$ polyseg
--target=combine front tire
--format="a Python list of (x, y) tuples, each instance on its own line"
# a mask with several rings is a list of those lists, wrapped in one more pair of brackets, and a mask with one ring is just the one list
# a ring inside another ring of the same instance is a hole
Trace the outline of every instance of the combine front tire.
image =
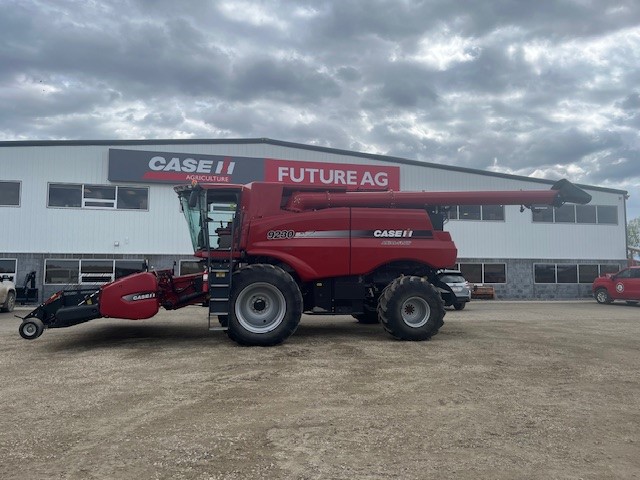
[(32, 340), (37, 338), (43, 333), (44, 329), (44, 325), (42, 321), (35, 317), (25, 319), (19, 328), (19, 332), (22, 338), (29, 340)]
[(233, 340), (243, 345), (253, 345), (268, 346), (281, 343), (294, 333), (300, 321), (303, 304), (302, 296), (297, 284), (291, 276), (281, 268), (266, 264), (254, 264), (241, 269), (233, 276), (233, 287), (227, 334)]
[(444, 306), (441, 296), (438, 292), (425, 278), (414, 276), (404, 276), (396, 279), (385, 288), (379, 300), (378, 313), (382, 324), (386, 331), (397, 339), (415, 341), (427, 340), (437, 333), (439, 329), (443, 324), (443, 318), (445, 313)]

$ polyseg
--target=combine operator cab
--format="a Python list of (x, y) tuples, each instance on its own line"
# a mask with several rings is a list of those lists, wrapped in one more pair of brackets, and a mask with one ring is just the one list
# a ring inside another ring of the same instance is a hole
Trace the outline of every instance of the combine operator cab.
[(236, 185), (229, 188), (220, 185), (217, 189), (204, 189), (196, 187), (180, 187), (176, 188), (188, 227), (195, 255), (201, 257), (228, 260), (232, 249), (232, 240), (235, 236), (235, 229), (237, 225), (236, 217), (241, 190)]

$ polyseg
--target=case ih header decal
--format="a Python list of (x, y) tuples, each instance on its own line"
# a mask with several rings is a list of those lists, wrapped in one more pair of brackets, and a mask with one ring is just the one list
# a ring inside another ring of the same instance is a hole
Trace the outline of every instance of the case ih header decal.
[(151, 183), (190, 183), (195, 181), (202, 183), (224, 183), (245, 184), (254, 181), (273, 181), (293, 185), (316, 186), (336, 186), (345, 187), (350, 190), (400, 190), (400, 168), (395, 166), (365, 165), (295, 161), (247, 157), (238, 157), (135, 150), (109, 149), (108, 180), (114, 182), (121, 181)]

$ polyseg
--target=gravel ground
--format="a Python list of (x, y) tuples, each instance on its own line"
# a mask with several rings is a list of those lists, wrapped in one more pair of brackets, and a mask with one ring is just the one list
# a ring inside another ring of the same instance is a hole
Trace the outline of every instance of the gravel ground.
[(0, 313), (0, 479), (379, 479), (640, 479), (640, 348), (640, 307), (617, 304), (605, 306), (592, 302), (473, 302), (462, 311), (448, 310), (442, 331), (429, 342), (396, 342), (377, 325), (360, 325), (348, 317), (304, 317), (298, 331), (283, 345), (267, 348), (237, 346), (222, 333), (206, 331), (206, 309), (191, 307), (140, 322), (101, 319), (66, 329), (46, 331), (37, 341), (22, 341), (17, 332), (19, 319)]

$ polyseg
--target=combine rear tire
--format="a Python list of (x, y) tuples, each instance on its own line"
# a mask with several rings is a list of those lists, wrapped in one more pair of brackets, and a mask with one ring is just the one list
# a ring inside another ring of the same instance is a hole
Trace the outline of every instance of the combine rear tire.
[(233, 340), (243, 345), (253, 345), (268, 346), (281, 343), (294, 333), (300, 321), (303, 304), (302, 296), (298, 286), (292, 277), (282, 269), (268, 264), (255, 264), (243, 268), (234, 274), (231, 304), (232, 308), (228, 317), (228, 327), (227, 334)]
[(608, 304), (612, 303), (612, 299), (605, 288), (599, 288), (595, 293), (595, 298), (598, 303), (603, 304)]
[(22, 338), (29, 340), (32, 340), (37, 338), (43, 333), (44, 329), (44, 325), (42, 321), (35, 317), (25, 319), (19, 328), (19, 332)]
[(378, 313), (382, 324), (386, 331), (396, 338), (401, 340), (418, 341), (427, 340), (437, 333), (442, 324), (445, 313), (443, 301), (440, 294), (425, 278), (414, 276), (404, 276), (396, 279), (385, 288), (379, 300)]

